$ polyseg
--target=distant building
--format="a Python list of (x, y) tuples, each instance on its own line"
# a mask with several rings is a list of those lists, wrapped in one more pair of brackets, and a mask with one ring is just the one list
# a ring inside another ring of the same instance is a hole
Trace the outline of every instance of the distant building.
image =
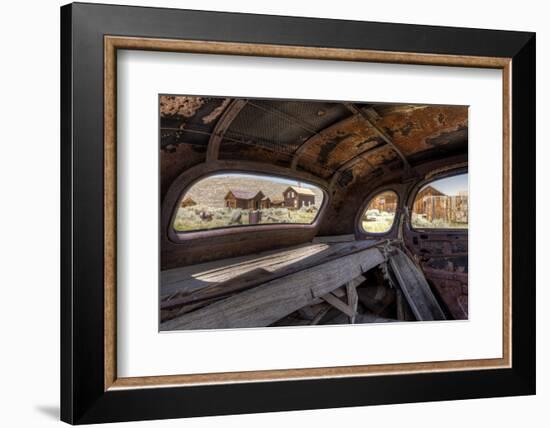
[(451, 214), (450, 216), (450, 220), (456, 223), (463, 223), (468, 224), (468, 196), (463, 194), (459, 194), (459, 195), (451, 197), (450, 206), (450, 210)]
[(284, 199), (281, 197), (275, 197), (271, 199), (271, 204), (270, 202), (271, 207), (276, 208), (284, 207)]
[(428, 185), (420, 191), (417, 195), (416, 200), (419, 201), (423, 199), (424, 197), (429, 196), (446, 196), (446, 195), (433, 187), (429, 185)]
[(264, 197), (260, 202), (260, 208), (263, 209), (267, 209), (271, 207), (271, 199), (268, 197)]
[(284, 207), (298, 209), (302, 207), (307, 207), (315, 204), (315, 193), (311, 189), (300, 187), (294, 186), (290, 186), (283, 192), (284, 202)]
[(428, 185), (418, 193), (414, 203), (414, 212), (424, 216), (429, 221), (433, 221), (434, 219), (438, 219), (448, 221), (448, 210), (447, 203), (448, 197), (443, 193), (433, 187)]
[(181, 207), (184, 208), (197, 205), (195, 201), (190, 197), (186, 197), (188, 198), (184, 198), (181, 203)]
[(439, 220), (447, 222), (462, 223), (468, 224), (468, 198), (467, 193), (463, 192), (455, 196), (449, 196), (439, 191), (431, 186), (427, 186), (418, 193), (414, 205), (414, 212), (421, 215), (429, 221)]
[(260, 191), (256, 192), (252, 192), (239, 190), (230, 190), (225, 197), (225, 206), (231, 208), (251, 209), (255, 210), (261, 208), (261, 202), (266, 196)]
[(393, 192), (384, 192), (383, 194), (373, 199), (373, 200), (369, 206), (369, 209), (374, 209), (385, 212), (395, 212), (397, 208), (397, 195)]

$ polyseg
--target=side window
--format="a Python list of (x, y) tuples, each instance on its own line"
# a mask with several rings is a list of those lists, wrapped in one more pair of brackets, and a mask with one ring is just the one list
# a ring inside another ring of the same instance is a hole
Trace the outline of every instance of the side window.
[(374, 196), (369, 203), (361, 218), (361, 225), (363, 230), (368, 233), (387, 233), (392, 227), (395, 220), (395, 215), (397, 207), (398, 197), (396, 193), (392, 191), (385, 191)]
[(412, 227), (416, 229), (468, 229), (468, 174), (466, 173), (436, 180), (424, 185), (418, 192), (415, 198), (412, 211), (411, 222)]
[(280, 224), (312, 224), (316, 219), (323, 202), (324, 194), (320, 188), (311, 184), (280, 177), (235, 172), (212, 175), (197, 181), (187, 190), (181, 199), (173, 223), (173, 229), (179, 233), (200, 231), (224, 228), (245, 227), (253, 225)]

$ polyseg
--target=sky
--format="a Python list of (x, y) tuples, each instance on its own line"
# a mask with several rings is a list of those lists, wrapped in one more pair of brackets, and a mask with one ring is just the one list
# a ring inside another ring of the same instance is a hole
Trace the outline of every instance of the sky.
[(240, 173), (229, 173), (227, 174), (216, 174), (217, 177), (251, 177), (256, 179), (263, 180), (291, 185), (297, 185), (301, 183), (302, 188), (303, 187), (315, 188), (315, 186), (310, 185), (307, 183), (301, 182), (295, 180), (272, 176), (261, 175), (248, 173), (244, 174)]
[(468, 174), (462, 174), (442, 179), (429, 183), (429, 185), (449, 196), (453, 196), (458, 194), (458, 192), (468, 192)]

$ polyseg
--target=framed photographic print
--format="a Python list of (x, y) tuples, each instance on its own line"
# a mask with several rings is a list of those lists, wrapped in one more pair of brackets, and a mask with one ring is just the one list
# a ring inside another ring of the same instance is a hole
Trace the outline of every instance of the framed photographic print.
[(62, 420), (74, 424), (535, 394), (535, 37), (533, 33), (86, 4), (76, 3), (61, 8), (62, 99), (62, 275), (61, 312)]

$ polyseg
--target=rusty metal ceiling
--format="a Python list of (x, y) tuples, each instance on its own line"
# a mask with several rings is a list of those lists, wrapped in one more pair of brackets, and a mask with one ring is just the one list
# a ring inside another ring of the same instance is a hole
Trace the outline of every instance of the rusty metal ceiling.
[(203, 162), (213, 156), (221, 160), (244, 160), (266, 163), (308, 172), (344, 188), (359, 178), (369, 175), (379, 175), (386, 171), (400, 169), (407, 172), (417, 164), (467, 152), (468, 107), (464, 106), (446, 106), (275, 100), (182, 96), (160, 96), (161, 145), (163, 188), (185, 169)]

